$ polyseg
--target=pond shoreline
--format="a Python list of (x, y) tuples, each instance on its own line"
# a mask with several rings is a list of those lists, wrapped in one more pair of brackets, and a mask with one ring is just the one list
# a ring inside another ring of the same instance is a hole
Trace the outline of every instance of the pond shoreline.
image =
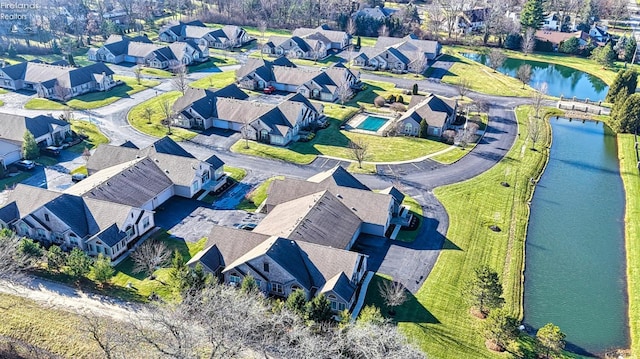
[[(629, 265), (630, 261), (627, 257), (631, 254), (630, 248), (629, 237), (627, 234), (629, 230), (628, 227), (631, 223), (628, 221), (617, 229), (623, 232), (619, 234), (624, 238), (619, 238), (618, 234), (616, 237), (620, 242), (620, 249), (626, 251), (623, 253), (621, 253), (616, 250), (607, 253), (607, 251), (603, 252), (608, 254), (610, 259), (615, 257), (620, 256), (624, 262), (620, 262), (620, 260), (617, 260), (617, 264), (623, 264), (619, 266), (618, 270), (622, 270), (624, 278), (625, 282), (618, 285), (620, 285), (616, 291), (619, 294), (612, 294), (615, 292), (610, 292), (617, 300), (613, 299), (613, 303), (620, 302), (608, 308), (613, 311), (625, 319), (624, 327), (617, 327), (621, 332), (619, 336), (618, 334), (613, 337), (620, 338), (626, 337), (625, 343), (626, 342), (625, 346), (633, 348), (634, 342), (637, 346), (637, 337), (635, 343), (632, 339), (633, 320), (629, 302), (633, 300), (630, 297), (631, 292), (632, 288), (632, 284), (629, 280), (629, 273), (628, 275), (630, 269)], [(553, 129), (550, 121), (555, 117), (563, 117), (561, 116), (552, 116), (554, 117), (549, 117), (544, 121), (546, 126), (548, 126), (548, 131), (547, 133), (549, 137), (547, 142), (548, 144), (548, 150), (546, 154), (546, 160), (544, 165), (536, 179), (534, 181), (536, 185), (532, 191), (530, 195), (528, 204), (529, 210), (529, 216), (527, 219), (527, 229), (525, 233), (525, 241), (531, 245), (530, 239), (529, 237), (530, 233), (532, 202), (538, 182), (542, 178), (543, 174), (547, 171), (552, 155), (551, 149), (553, 145)], [(540, 274), (545, 272), (540, 272), (540, 270), (537, 270), (538, 279), (538, 283), (535, 287), (531, 287), (531, 281), (529, 284), (529, 291), (534, 290), (533, 294), (534, 293), (539, 293), (534, 295), (534, 303), (539, 303), (534, 307), (539, 308), (536, 310), (542, 310), (543, 315), (542, 319), (544, 322), (544, 308), (539, 306), (542, 305), (548, 310), (549, 299), (554, 297), (552, 294), (550, 297), (548, 293), (554, 293), (551, 286), (551, 292), (547, 292), (546, 296), (545, 294), (540, 295), (540, 293), (545, 293), (539, 288), (545, 288), (550, 289), (545, 287), (554, 281), (548, 282), (548, 283), (544, 281), (540, 282)], [(616, 176), (621, 182), (621, 184), (625, 190), (623, 195), (619, 197), (624, 201), (621, 204), (625, 214), (628, 212), (628, 208), (629, 198), (632, 194), (631, 192), (626, 190), (627, 184), (624, 180), (623, 175), (624, 168), (624, 164), (622, 160), (622, 149), (619, 149), (615, 156), (617, 161), (616, 165), (618, 168), (618, 172)], [(603, 355), (611, 352), (611, 350), (602, 348), (603, 349), (596, 349), (592, 353), (588, 350), (583, 349), (578, 346), (572, 345), (568, 345), (567, 349), (576, 354), (583, 355)], [(546, 212), (548, 210), (543, 210), (544, 206), (540, 207), (542, 203), (549, 200), (548, 196), (553, 193), (546, 189), (546, 198), (544, 195), (538, 199), (544, 202), (538, 202), (537, 207), (537, 212), (542, 210)], [(524, 265), (525, 268), (532, 265), (531, 259), (531, 255), (527, 255), (526, 250), (532, 248), (529, 246), (525, 246), (525, 248), (524, 258), (525, 256)], [(525, 280), (525, 275), (523, 269), (523, 279), (522, 286), (523, 294), (522, 315), (525, 316), (525, 309), (524, 300), (526, 300), (525, 292), (527, 291), (524, 284)], [(610, 134), (606, 136), (611, 136), (616, 143), (614, 145), (616, 148), (621, 146), (619, 136), (621, 135), (614, 134)], [(563, 156), (557, 157), (558, 153), (556, 153), (556, 159), (561, 162), (571, 161)], [(584, 334), (580, 334), (584, 337), (577, 340), (588, 340), (584, 343), (597, 343), (597, 341), (593, 342), (589, 342), (589, 335), (584, 336)], [(593, 119), (588, 122), (600, 122), (604, 125), (606, 125), (606, 120), (598, 119)], [(581, 286), (574, 287), (577, 291), (571, 294), (575, 295), (579, 295), (580, 291)], [(540, 262), (540, 256), (541, 254), (540, 249), (537, 249), (536, 258), (538, 258), (538, 262)], [(547, 243), (543, 241), (537, 244), (539, 246), (544, 246), (545, 250), (549, 250), (544, 243)], [(545, 232), (540, 232), (540, 226), (535, 230), (538, 234), (538, 238), (540, 238), (540, 233), (547, 233)], [(576, 327), (574, 325), (574, 333), (589, 333), (589, 331), (584, 332), (576, 331)], [(545, 223), (543, 217), (538, 220), (543, 222), (538, 222), (538, 227), (541, 223)], [(614, 199), (614, 201), (608, 204), (613, 205), (617, 208), (618, 207)], [(551, 224), (555, 222), (553, 221), (547, 223), (546, 227)], [(537, 321), (540, 322), (541, 318), (539, 314)], [(628, 350), (628, 348), (625, 348), (621, 351), (624, 352)], [(546, 274), (541, 274), (545, 277), (548, 277), (548, 273)], [(606, 339), (600, 343), (607, 343)], [(557, 161), (555, 166), (560, 166)], [(616, 228), (615, 223), (611, 228)], [(564, 319), (566, 323), (567, 318), (565, 315)], [(562, 250), (562, 248), (555, 248), (558, 250)], [(555, 284), (563, 282), (556, 281)], [(553, 177), (548, 178), (553, 181)], [(539, 212), (538, 216), (544, 212)], [(575, 264), (579, 265), (580, 262), (579, 261)], [(589, 265), (585, 269), (589, 270)], [(540, 325), (540, 323), (535, 323), (535, 325)], [(587, 263), (589, 258), (585, 258), (582, 260), (587, 259)], [(535, 260), (534, 261), (533, 265), (536, 265)], [(531, 278), (531, 272), (528, 277)], [(615, 330), (610, 333), (616, 333)], [(580, 120), (583, 124), (585, 121)], [(595, 177), (595, 181), (599, 178)], [(620, 276), (616, 275), (616, 279)], [(552, 309), (550, 313), (553, 313), (553, 309)], [(566, 155), (566, 152), (560, 152), (563, 153)], [(551, 248), (555, 247), (552, 244)], [(533, 295), (530, 292), (529, 296)], [(570, 244), (572, 242), (565, 242)], [(595, 344), (596, 348), (599, 346)], [(568, 120), (572, 122), (567, 118), (564, 119)], [(555, 206), (556, 210), (559, 209)], [(610, 160), (609, 163), (613, 163)], [(586, 166), (590, 166), (588, 163)], [(562, 203), (561, 199), (559, 203)], [(615, 269), (612, 273), (615, 273)], [(562, 330), (562, 325), (560, 325), (560, 326)], [(591, 332), (592, 335), (595, 332)], [(624, 331), (624, 335), (621, 334)], [(597, 338), (597, 333), (595, 333), (595, 334)], [(609, 324), (612, 325), (611, 321)], [(558, 167), (559, 169), (563, 167)], [(542, 297), (542, 302), (540, 301)], [(527, 308), (530, 310), (532, 308)], [(532, 319), (535, 321), (537, 319)], [(554, 321), (550, 319), (549, 321)], [(570, 340), (572, 338), (567, 338)], [(610, 148), (611, 141), (609, 146)], [(606, 156), (603, 158), (606, 159)], [(565, 130), (567, 129), (565, 126)], [(546, 141), (542, 141), (543, 143)], [(628, 213), (626, 216), (628, 217)], [(546, 237), (548, 238), (548, 234)], [(587, 346), (590, 344), (586, 344)]]

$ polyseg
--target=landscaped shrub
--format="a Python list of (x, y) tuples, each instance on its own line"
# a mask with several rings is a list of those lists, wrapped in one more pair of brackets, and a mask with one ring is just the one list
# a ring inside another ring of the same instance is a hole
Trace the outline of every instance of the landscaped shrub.
[(375, 107), (379, 108), (384, 106), (386, 102), (386, 100), (385, 98), (381, 96), (377, 96), (374, 100), (374, 102), (373, 102)]
[(456, 135), (456, 131), (454, 130), (446, 130), (444, 131), (443, 132), (442, 137), (445, 143), (449, 144), (453, 144)]
[(520, 34), (516, 33), (512, 33), (507, 36), (504, 43), (504, 47), (508, 49), (515, 50), (521, 49), (522, 37)]
[(406, 106), (403, 104), (399, 102), (394, 102), (390, 107), (393, 111), (398, 112), (405, 112), (406, 110)]
[(547, 41), (540, 41), (536, 40), (534, 49), (535, 51), (546, 52), (553, 52), (554, 50), (554, 46), (551, 42)]
[(404, 103), (404, 99), (402, 95), (398, 95), (397, 98), (396, 102), (400, 103)]
[(419, 84), (415, 83), (412, 88), (412, 93), (413, 95), (417, 95), (418, 93), (418, 85)]
[(393, 103), (397, 102), (396, 97), (394, 94), (392, 94), (387, 98), (387, 102), (389, 103)]

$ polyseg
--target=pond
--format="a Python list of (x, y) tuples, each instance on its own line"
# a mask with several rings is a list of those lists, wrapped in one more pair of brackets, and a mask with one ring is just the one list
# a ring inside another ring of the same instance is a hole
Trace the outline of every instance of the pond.
[(524, 322), (537, 330), (549, 322), (557, 324), (567, 336), (567, 348), (579, 354), (599, 353), (612, 348), (626, 348), (629, 344), (627, 309), (624, 234), (624, 191), (620, 175), (615, 135), (601, 123), (552, 118), (553, 141), (548, 166), (536, 187), (532, 203), (526, 243), (526, 260), (524, 306)]
[[(604, 99), (608, 90), (607, 84), (597, 77), (592, 75), (566, 66), (544, 62), (507, 58), (503, 65), (497, 69), (499, 72), (515, 78), (518, 68), (524, 64), (529, 64), (532, 69), (532, 75), (529, 85), (535, 88), (539, 87), (545, 81), (548, 87), (547, 94), (552, 96), (570, 98), (575, 97), (579, 99), (589, 99), (595, 101), (600, 101)], [(486, 65), (489, 62), (486, 55), (475, 53), (461, 53), (462, 56)]]

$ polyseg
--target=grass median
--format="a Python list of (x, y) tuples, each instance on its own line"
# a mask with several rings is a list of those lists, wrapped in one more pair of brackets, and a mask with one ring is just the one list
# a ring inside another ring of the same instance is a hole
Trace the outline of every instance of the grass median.
[[(548, 157), (549, 129), (547, 125), (544, 144), (538, 144), (538, 151), (532, 151), (524, 136), (519, 137), (504, 159), (490, 170), (471, 180), (436, 189), (435, 193), (450, 215), (450, 224), (442, 251), (436, 264), (422, 288), (404, 305), (397, 309), (396, 320), (401, 330), (414, 340), (432, 358), (501, 358), (505, 354), (493, 354), (486, 349), (480, 327), (481, 321), (470, 314), (469, 307), (464, 298), (467, 283), (477, 266), (487, 264), (498, 272), (503, 283), (506, 308), (515, 316), (522, 317), (522, 308), (524, 247), (529, 210), (528, 202), (532, 194), (531, 178), (537, 178), (541, 173)], [(530, 108), (517, 109), (520, 133), (527, 133), (527, 114)], [(495, 232), (490, 229), (491, 224), (499, 226), (503, 231)], [(510, 187), (500, 186), (503, 181), (509, 182)]]
[(80, 110), (85, 110), (103, 107), (134, 94), (149, 88), (159, 85), (159, 81), (149, 80), (142, 80), (139, 85), (135, 78), (115, 75), (114, 80), (123, 81), (123, 84), (116, 86), (108, 91), (97, 91), (74, 97), (67, 102), (66, 105), (59, 102), (41, 98), (33, 98), (24, 105), (25, 109), (44, 110), (63, 110), (69, 108)]
[(205, 88), (203, 89), (211, 88), (215, 88), (219, 89), (229, 85), (236, 82), (235, 71), (227, 71), (213, 74), (192, 82), (188, 85), (195, 88)]
[[(168, 135), (173, 139), (177, 141), (187, 140), (195, 137), (197, 133), (186, 129), (175, 127), (171, 127), (171, 134), (169, 134), (169, 129), (161, 123), (165, 117), (163, 109), (163, 103), (167, 102), (170, 107), (182, 94), (178, 91), (170, 91), (157, 96), (141, 103), (132, 108), (128, 115), (128, 121), (136, 130), (149, 135), (157, 137), (163, 137)], [(152, 113), (149, 119), (146, 111), (147, 107)]]
[(640, 221), (636, 220), (640, 217), (640, 175), (638, 171), (635, 150), (635, 140), (633, 135), (629, 134), (619, 134), (617, 138), (618, 142), (618, 154), (620, 161), (620, 172), (624, 183), (626, 204), (625, 207), (625, 233), (627, 264), (628, 308), (629, 324), (629, 328), (631, 339), (631, 351), (632, 357), (640, 357)]

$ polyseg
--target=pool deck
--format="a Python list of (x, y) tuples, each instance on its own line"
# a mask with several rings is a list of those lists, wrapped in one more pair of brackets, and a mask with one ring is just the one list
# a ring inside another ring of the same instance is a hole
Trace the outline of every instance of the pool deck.
[[(383, 136), (384, 132), (393, 124), (394, 118), (382, 114), (363, 112), (355, 115), (349, 120), (344, 124), (344, 130), (352, 132), (360, 133), (379, 136)], [(366, 130), (357, 128), (360, 125), (366, 120), (369, 116), (381, 118), (388, 121), (380, 127), (377, 131)]]

